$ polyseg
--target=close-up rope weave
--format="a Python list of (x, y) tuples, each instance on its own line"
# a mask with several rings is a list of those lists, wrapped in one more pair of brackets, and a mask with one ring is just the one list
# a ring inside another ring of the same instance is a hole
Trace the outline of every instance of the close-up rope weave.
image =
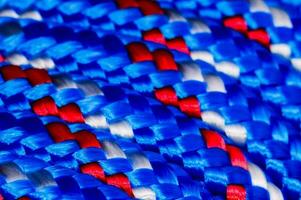
[(301, 0), (293, 0), (0, 0), (0, 200), (76, 200), (170, 199), (187, 200), (301, 200)]

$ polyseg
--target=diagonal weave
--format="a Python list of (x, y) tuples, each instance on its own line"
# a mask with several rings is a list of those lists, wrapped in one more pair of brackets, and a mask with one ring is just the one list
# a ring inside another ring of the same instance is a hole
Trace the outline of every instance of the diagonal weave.
[(18, 199), (22, 200), (39, 199), (51, 200), (64, 199), (108, 199), (113, 200), (128, 199), (279, 200), (301, 200), (301, 138), (300, 134), (301, 102), (301, 2), (297, 0), (111, 0), (0, 0), (0, 199)]

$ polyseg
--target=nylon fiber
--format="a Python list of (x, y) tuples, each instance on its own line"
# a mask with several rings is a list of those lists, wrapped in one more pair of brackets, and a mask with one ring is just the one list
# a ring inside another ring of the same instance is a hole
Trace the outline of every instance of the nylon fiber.
[(301, 195), (301, 29), (301, 0), (74, 0), (0, 0), (0, 199), (37, 200), (83, 200), (163, 199), (240, 200), (301, 200)]

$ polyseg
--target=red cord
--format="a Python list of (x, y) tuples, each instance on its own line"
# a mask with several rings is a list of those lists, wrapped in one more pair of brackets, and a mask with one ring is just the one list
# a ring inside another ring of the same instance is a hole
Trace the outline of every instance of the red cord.
[(50, 135), (56, 143), (61, 142), (68, 140), (74, 140), (74, 136), (70, 131), (68, 127), (64, 124), (59, 122), (54, 122), (46, 125), (46, 127)]
[(186, 114), (192, 117), (201, 117), (201, 112), (199, 102), (197, 98), (195, 97), (189, 97), (179, 100), (179, 106), (181, 111)]
[(29, 82), (34, 86), (40, 84), (46, 83), (50, 83), (52, 82), (51, 79), (48, 74), (47, 71), (46, 71), (42, 69), (32, 69), (34, 68), (25, 70), (25, 73), (27, 77)]
[(160, 7), (155, 1), (145, 0), (139, 0), (137, 1), (141, 10), (144, 15), (149, 15), (164, 14), (163, 10)]
[(230, 159), (233, 166), (236, 166), (244, 168), (244, 169), (248, 170), (248, 167), (246, 159), (243, 153), (242, 152), (239, 148), (234, 146), (226, 145), (227, 152), (229, 153)]
[(107, 176), (107, 183), (111, 185), (113, 185), (119, 188), (120, 188), (125, 191), (128, 195), (132, 197), (134, 196), (133, 193), (130, 183), (127, 177), (123, 174), (113, 174), (115, 175)]
[(135, 62), (149, 61), (153, 60), (153, 56), (152, 55), (148, 49), (143, 43), (136, 42), (128, 44), (126, 48), (127, 48), (129, 55), (134, 63)]
[(190, 54), (190, 52), (186, 44), (186, 43), (182, 37), (176, 37), (178, 38), (174, 38), (167, 41), (167, 44), (168, 48), (175, 50), (176, 50), (183, 53)]
[(231, 17), (224, 19), (223, 24), (224, 22), (224, 26), (235, 30), (242, 33), (246, 33), (248, 31), (248, 27), (246, 23), (246, 22), (243, 17), (239, 16), (233, 16), (235, 17)]
[(229, 185), (227, 186), (226, 199), (229, 200), (246, 200), (246, 191), (244, 187), (239, 185)]
[(173, 88), (169, 87), (166, 87), (162, 88), (155, 90), (155, 97), (161, 102), (166, 105), (169, 105), (178, 106), (178, 99), (176, 93)]
[(218, 148), (222, 149), (226, 151), (226, 147), (224, 139), (217, 133), (211, 130), (201, 130), (201, 132), (206, 142), (207, 146), (207, 148)]
[(79, 131), (75, 133), (74, 134), (75, 138), (79, 144), (81, 148), (87, 148), (92, 147), (101, 148), (101, 145), (97, 139), (95, 135), (85, 130), (81, 130), (83, 131)]
[(9, 65), (11, 66), (7, 66), (0, 68), (0, 71), (2, 75), (4, 80), (8, 81), (9, 80), (20, 78), (26, 78), (26, 75), (19, 66)]
[(51, 97), (48, 96), (33, 102), (32, 104), (32, 108), (34, 112), (38, 115), (43, 116), (47, 116), (51, 115), (55, 116), (58, 115), (58, 109), (54, 101)]
[(68, 104), (59, 108), (59, 114), (62, 119), (70, 123), (85, 123), (84, 118), (78, 106), (74, 103), (69, 103), (71, 104)]
[(96, 178), (104, 182), (106, 181), (106, 178), (104, 172), (102, 168), (98, 163), (95, 162), (86, 164), (80, 166), (80, 171), (83, 173), (88, 174), (95, 177)]
[(166, 45), (165, 37), (164, 36), (159, 29), (154, 29), (144, 32), (143, 33), (143, 39), (147, 41), (152, 41), (150, 42), (158, 43), (164, 45)]
[(169, 51), (162, 49), (158, 49), (153, 52), (153, 56), (158, 69), (161, 70), (178, 70), (177, 65), (174, 60), (173, 56)]

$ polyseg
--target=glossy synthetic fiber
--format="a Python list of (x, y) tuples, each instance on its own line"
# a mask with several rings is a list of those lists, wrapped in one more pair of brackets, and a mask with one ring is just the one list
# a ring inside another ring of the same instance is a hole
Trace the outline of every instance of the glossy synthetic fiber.
[(301, 2), (296, 0), (60, 0), (0, 0), (0, 199), (43, 199), (47, 200), (76, 199), (99, 200), (137, 199), (270, 200), (297, 200), (301, 198), (301, 138), (300, 134), (301, 100)]

